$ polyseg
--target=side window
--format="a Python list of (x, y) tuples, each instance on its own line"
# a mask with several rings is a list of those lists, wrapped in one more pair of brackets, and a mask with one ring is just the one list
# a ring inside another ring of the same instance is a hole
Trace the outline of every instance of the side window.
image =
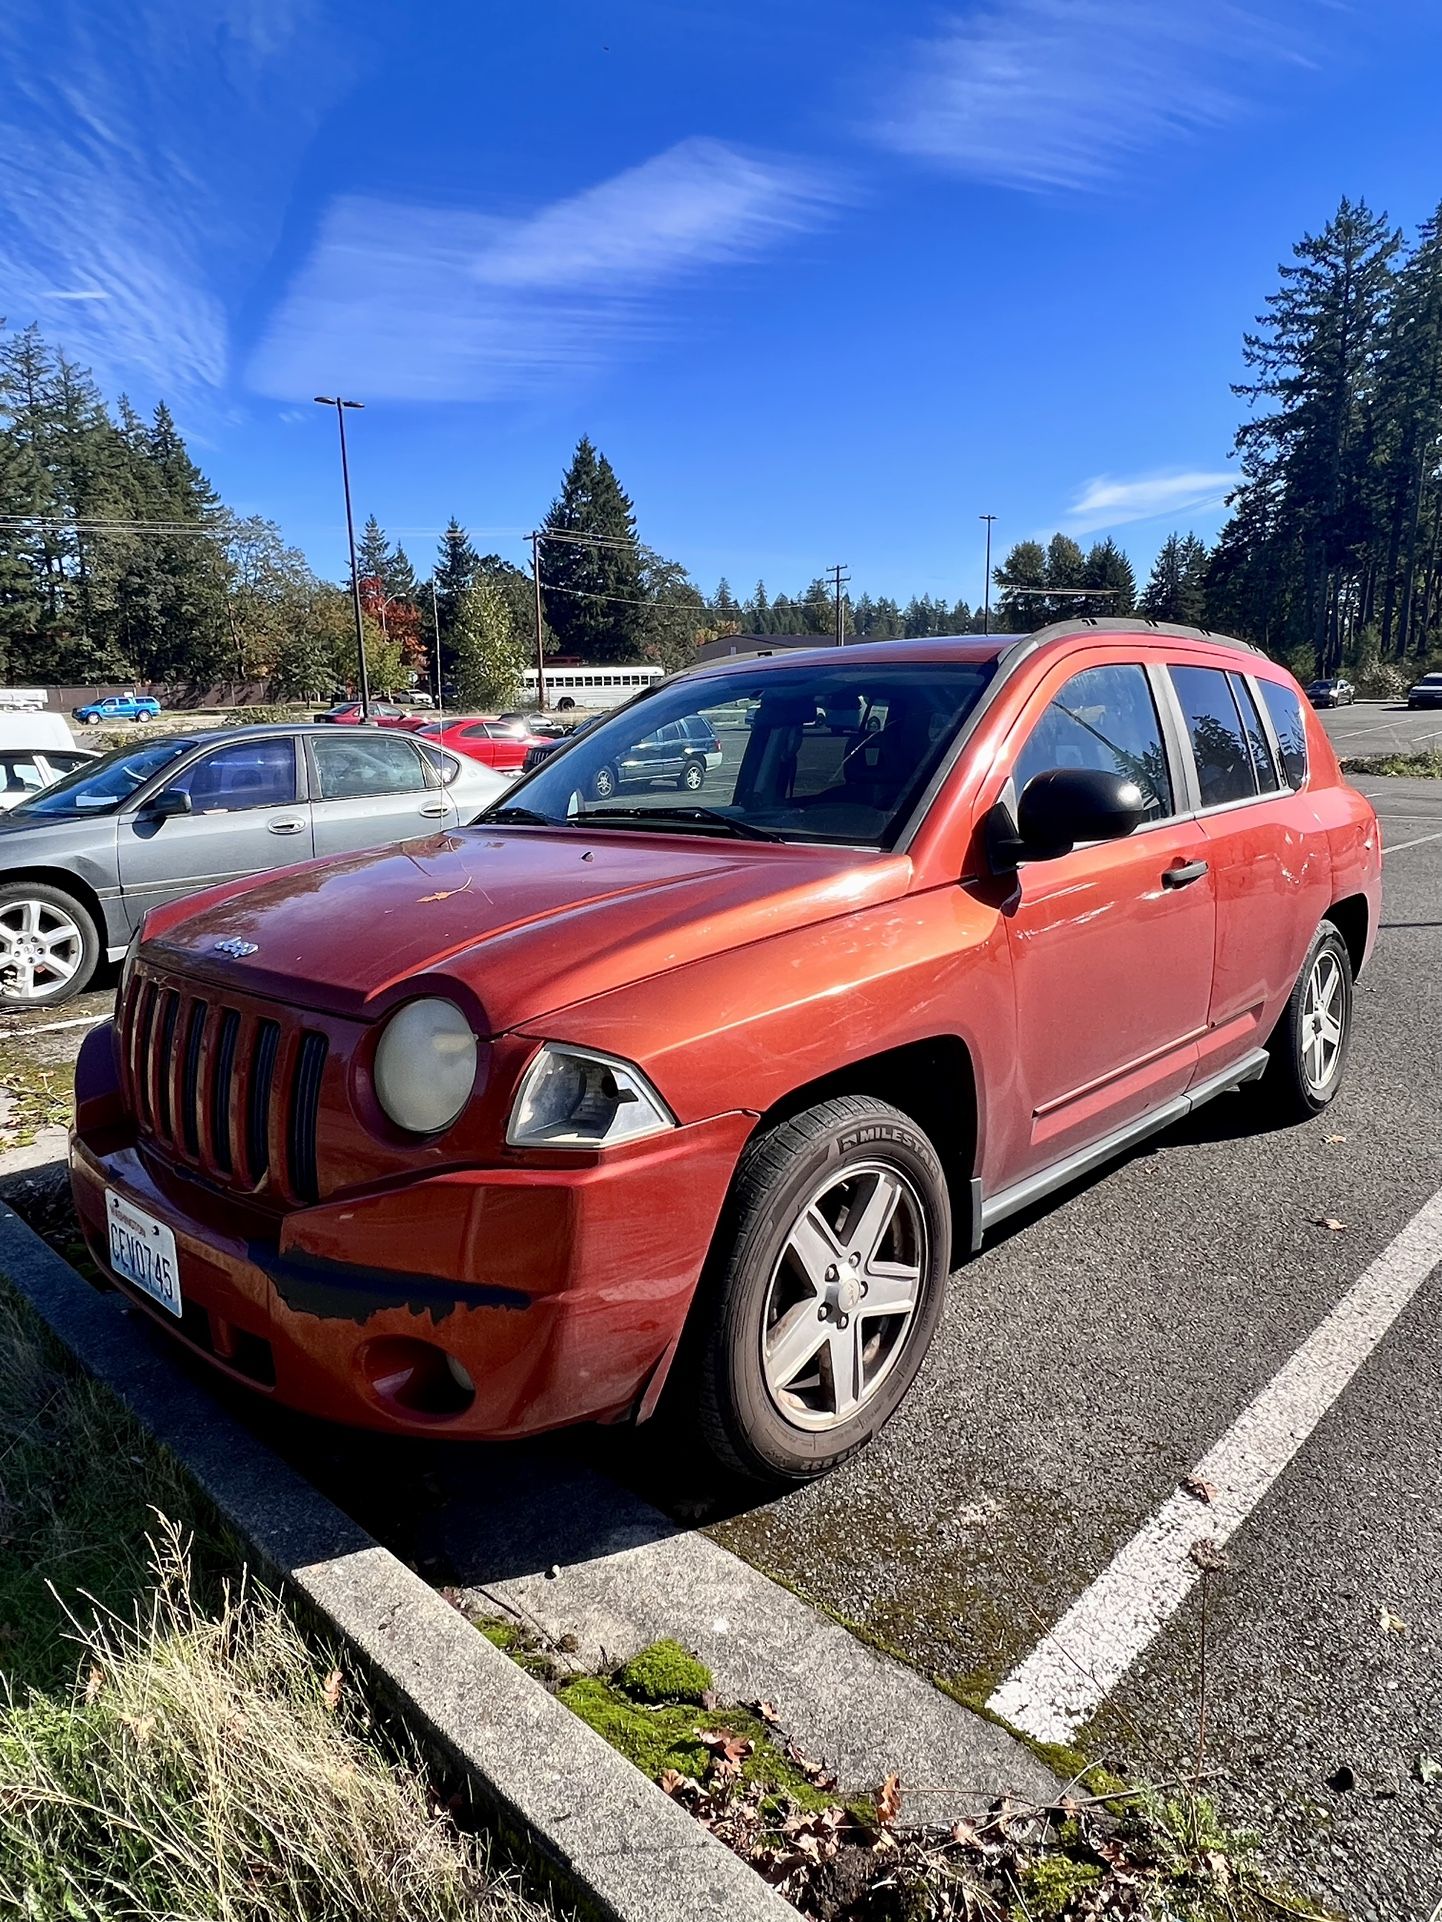
[(193, 814), (204, 814), (291, 805), (297, 801), (297, 779), (294, 744), (289, 737), (236, 742), (204, 755), (168, 784), (190, 794)]
[(310, 739), (319, 782), (319, 795), (322, 800), (340, 800), (421, 791), (428, 786), (419, 752), (407, 740), (383, 734), (332, 739), (318, 734)]
[(20, 795), (37, 792), (47, 784), (46, 774), (39, 765), (38, 757), (31, 754), (7, 754), (0, 757), (0, 785), (5, 793)]
[(1290, 687), (1259, 676), (1258, 685), (1281, 750), (1283, 776), (1288, 786), (1294, 789), (1300, 788), (1306, 779), (1308, 768), (1305, 724), (1298, 696)]
[(1140, 665), (1127, 663), (1086, 669), (1072, 677), (1047, 707), (1017, 757), (1012, 773), (1018, 795), (1032, 777), (1057, 768), (1082, 768), (1123, 775), (1136, 781), (1147, 803), (1147, 819), (1162, 819), (1174, 812), (1172, 786), (1160, 724), (1146, 672)]
[(1273, 792), (1281, 785), (1270, 745), (1256, 702), (1246, 681), (1241, 675), (1231, 673), (1228, 678), (1241, 719), (1259, 790), (1264, 793)]
[(1172, 665), (1169, 671), (1179, 699), (1192, 745), (1199, 778), (1201, 806), (1205, 808), (1251, 798), (1258, 792), (1256, 773), (1227, 675), (1219, 669)]

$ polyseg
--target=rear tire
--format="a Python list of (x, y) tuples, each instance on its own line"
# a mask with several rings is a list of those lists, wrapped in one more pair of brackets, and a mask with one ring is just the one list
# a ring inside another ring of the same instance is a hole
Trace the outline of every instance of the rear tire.
[(950, 1215), (945, 1177), (933, 1144), (907, 1115), (875, 1099), (847, 1096), (820, 1103), (757, 1134), (742, 1157), (688, 1333), (693, 1358), (680, 1383), (706, 1446), (725, 1467), (768, 1483), (804, 1484), (831, 1470), (867, 1445), (898, 1406), (920, 1370), (941, 1313), (950, 1258)]
[(619, 780), (615, 769), (607, 764), (594, 771), (589, 784), (592, 798), (603, 801), (614, 797), (619, 787)]
[(1261, 1087), (1278, 1119), (1304, 1121), (1325, 1111), (1341, 1086), (1351, 1038), (1354, 997), (1350, 952), (1336, 925), (1324, 920), (1314, 936), (1285, 1009), (1268, 1044), (1271, 1059)]
[(694, 793), (700, 792), (705, 783), (706, 769), (705, 762), (697, 758), (686, 761), (678, 780), (678, 787), (685, 792)]
[(90, 984), (101, 959), (100, 935), (90, 912), (74, 897), (59, 888), (39, 883), (22, 881), (0, 886), (0, 1005), (55, 1007), (76, 997)]

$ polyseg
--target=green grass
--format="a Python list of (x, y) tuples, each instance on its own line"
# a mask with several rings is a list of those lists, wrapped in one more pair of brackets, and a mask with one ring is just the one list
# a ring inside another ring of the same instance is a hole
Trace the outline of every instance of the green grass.
[[(485, 1839), (440, 1805), (420, 1756), (391, 1725), (373, 1725), (363, 1692), (270, 1595), (248, 1586), (238, 1544), (206, 1510), (172, 1461), (106, 1391), (81, 1375), (0, 1281), (0, 1913), (42, 1922), (452, 1922), (553, 1922), (557, 1910), (520, 1893), (513, 1877), (492, 1872)], [(191, 1532), (165, 1516), (191, 1517)]]
[(1442, 749), (1429, 748), (1380, 756), (1342, 758), (1343, 771), (1350, 776), (1387, 776), (1401, 778), (1442, 779)]

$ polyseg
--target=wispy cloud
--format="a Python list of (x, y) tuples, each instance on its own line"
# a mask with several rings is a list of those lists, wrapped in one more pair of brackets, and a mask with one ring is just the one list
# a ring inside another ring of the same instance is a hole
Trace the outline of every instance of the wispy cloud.
[(225, 381), (229, 355), (227, 309), (267, 251), (283, 212), (288, 170), (335, 83), (336, 62), (314, 59), (322, 31), (322, 0), (219, 0), (198, 11), (186, 0), (155, 0), (97, 8), (91, 0), (10, 0), (0, 10), (0, 152), (0, 308), (14, 327), (35, 319), (73, 357), (92, 365), (104, 383), (185, 399), (211, 392)]
[(1255, 6), (1219, 0), (1203, 5), (1170, 0), (981, 0), (934, 35), (913, 43), (880, 118), (869, 129), (874, 138), (891, 149), (989, 183), (1036, 191), (1102, 188), (1123, 172), (1128, 161), (1169, 139), (1224, 125), (1245, 109), (1284, 68), (1306, 64), (1295, 0), (1265, 0)]
[(1085, 483), (1063, 515), (1066, 531), (1081, 534), (1171, 515), (1195, 514), (1219, 506), (1238, 478), (1233, 470), (1171, 470), (1125, 479), (1101, 475)]
[(842, 195), (837, 183), (796, 163), (750, 154), (714, 140), (695, 138), (522, 219), (346, 196), (330, 207), (311, 255), (282, 302), (251, 363), (250, 384), (267, 396), (291, 396), (325, 380), (379, 398), (426, 400), (485, 399), (595, 368), (663, 330), (657, 296), (707, 269), (755, 259), (773, 245), (821, 224)]

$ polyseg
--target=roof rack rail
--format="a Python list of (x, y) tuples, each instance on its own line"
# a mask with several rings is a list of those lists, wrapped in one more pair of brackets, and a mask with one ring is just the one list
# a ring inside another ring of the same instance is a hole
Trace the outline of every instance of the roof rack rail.
[(1192, 626), (1134, 618), (1074, 617), (1032, 632), (1028, 637), (1036, 645), (1072, 634), (1094, 631), (1159, 635), (1170, 638), (1194, 640), (1241, 648), (1260, 654), (1265, 651), (1256, 645), (1232, 636)]

